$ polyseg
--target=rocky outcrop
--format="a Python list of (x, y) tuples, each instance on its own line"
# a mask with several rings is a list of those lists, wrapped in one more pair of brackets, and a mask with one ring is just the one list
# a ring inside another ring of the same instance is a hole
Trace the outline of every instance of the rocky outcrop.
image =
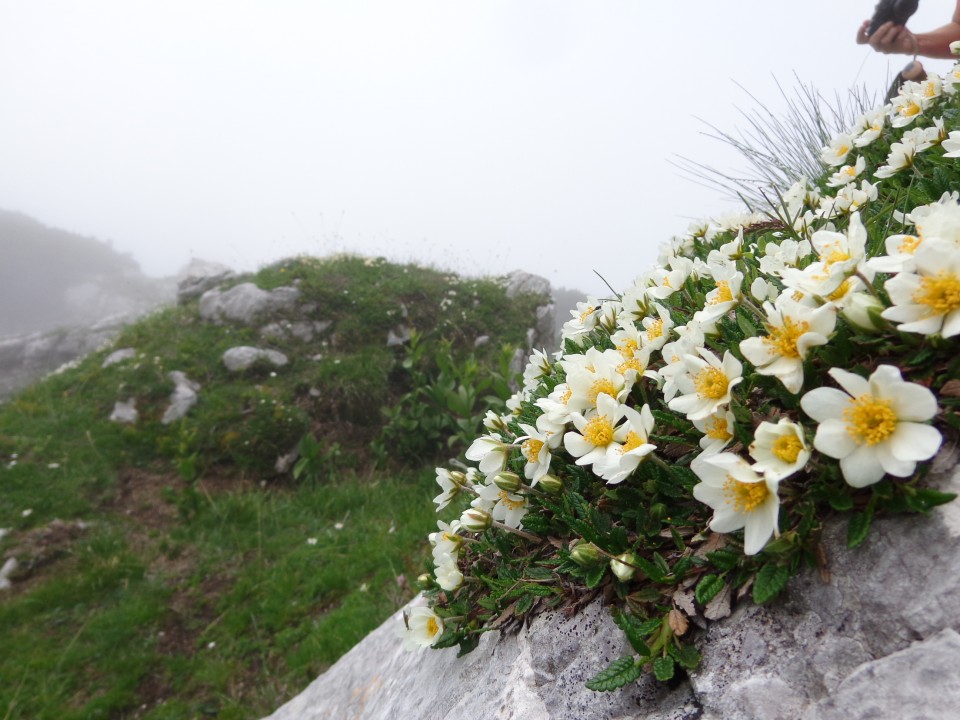
[[(582, 683), (630, 648), (604, 609), (596, 603), (571, 619), (560, 613), (542, 614), (516, 635), (486, 634), (474, 652), (458, 659), (454, 650), (405, 653), (395, 638), (400, 618), (398, 613), (323, 674), (306, 691), (269, 717), (273, 720), (416, 718), (424, 720), (491, 718), (534, 720), (570, 718), (669, 720), (899, 720), (906, 718), (953, 720), (960, 703), (960, 501), (935, 509), (928, 519), (916, 515), (878, 518), (864, 547), (846, 550), (844, 523), (828, 523), (823, 541), (829, 557), (830, 582), (811, 570), (793, 579), (781, 599), (763, 607), (742, 603), (730, 617), (711, 624), (702, 636), (703, 666), (677, 685), (668, 686), (646, 678), (613, 694), (592, 693)], [(933, 480), (951, 492), (960, 490), (956, 444), (942, 451), (934, 467)]]
[(279, 287), (267, 292), (253, 283), (248, 282), (237, 285), (227, 290), (216, 288), (207, 291), (200, 297), (199, 312), (202, 319), (215, 322), (232, 321), (247, 324), (252, 323), (256, 317), (272, 312), (288, 310), (294, 307), (300, 297), (300, 291), (293, 287)]
[(222, 360), (227, 369), (234, 372), (246, 370), (256, 364), (261, 362), (269, 364), (275, 367), (280, 367), (288, 363), (288, 358), (282, 353), (278, 351), (247, 346), (237, 346), (224, 352)]

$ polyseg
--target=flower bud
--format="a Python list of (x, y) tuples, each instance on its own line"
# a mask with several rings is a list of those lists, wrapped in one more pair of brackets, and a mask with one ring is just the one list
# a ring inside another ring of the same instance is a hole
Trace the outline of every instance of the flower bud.
[(598, 547), (591, 543), (580, 541), (571, 551), (570, 555), (572, 560), (577, 564), (583, 567), (592, 567), (597, 565), (600, 561), (600, 555)]
[(415, 583), (418, 589), (422, 590), (426, 590), (430, 589), (433, 585), (433, 577), (428, 573), (421, 573), (417, 578)]
[(564, 484), (562, 480), (550, 474), (546, 474), (539, 480), (539, 487), (544, 491), (550, 494), (560, 494), (564, 489)]
[(493, 481), (496, 486), (509, 493), (516, 493), (520, 490), (522, 483), (520, 478), (516, 473), (509, 471), (501, 471), (495, 475)]
[(447, 473), (450, 480), (454, 484), (459, 487), (463, 487), (466, 483), (467, 478), (464, 472), (453, 470), (449, 470)]
[(874, 296), (865, 292), (851, 294), (847, 299), (841, 315), (858, 329), (865, 332), (876, 332), (884, 327), (884, 321), (880, 318), (880, 314), (886, 307)]
[(632, 552), (627, 552), (623, 553), (610, 561), (611, 570), (618, 579), (625, 582), (631, 579), (635, 573), (635, 569), (632, 565), (636, 559), (636, 555)]
[(960, 41), (952, 41), (948, 46), (950, 51), (952, 55), (960, 55)]
[(491, 527), (493, 520), (492, 515), (488, 512), (480, 508), (475, 508), (471, 507), (464, 511), (460, 519), (462, 527), (469, 532), (483, 532)]

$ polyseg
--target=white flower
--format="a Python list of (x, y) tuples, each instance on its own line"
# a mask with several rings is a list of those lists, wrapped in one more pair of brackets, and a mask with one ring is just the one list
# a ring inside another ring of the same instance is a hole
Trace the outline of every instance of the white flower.
[(442, 619), (430, 608), (423, 606), (418, 606), (404, 612), (404, 622), (405, 632), (403, 632), (404, 644), (405, 649), (417, 649), (430, 646), (436, 643), (443, 634), (444, 624)]
[(578, 302), (575, 310), (570, 311), (572, 319), (563, 324), (561, 338), (579, 341), (580, 336), (593, 330), (597, 326), (600, 303), (595, 297), (589, 296), (585, 302)]
[(830, 375), (844, 389), (816, 388), (802, 397), (801, 406), (808, 415), (819, 423), (814, 441), (815, 450), (840, 461), (840, 468), (848, 484), (859, 488), (878, 482), (886, 473), (899, 477), (907, 477), (913, 474), (917, 462), (931, 458), (940, 447), (941, 439), (939, 431), (924, 423), (933, 418), (938, 409), (936, 399), (930, 390), (918, 384), (903, 381), (899, 369), (889, 365), (880, 365), (868, 379), (838, 368), (830, 369)]
[(658, 318), (648, 317), (643, 318), (641, 322), (644, 330), (640, 338), (643, 347), (658, 350), (662, 349), (669, 338), (674, 323), (668, 310), (658, 303), (654, 305)]
[(533, 349), (523, 374), (524, 388), (528, 390), (532, 390), (536, 388), (539, 383), (540, 379), (551, 374), (553, 369), (550, 359), (545, 351)]
[(448, 556), (444, 556), (442, 560), (436, 563), (434, 574), (438, 585), (445, 591), (454, 591), (464, 583), (464, 576), (459, 570), (455, 557)]
[(552, 458), (551, 450), (557, 449), (562, 441), (563, 424), (553, 423), (547, 415), (543, 414), (537, 418), (536, 427), (521, 423), (520, 427), (526, 435), (517, 439), (516, 443), (520, 445), (521, 453), (526, 461), (524, 472), (525, 477), (530, 480), (531, 486), (535, 486), (549, 471)]
[(477, 488), (478, 496), (470, 503), (473, 508), (480, 509), (490, 513), (493, 520), (500, 522), (512, 528), (517, 528), (521, 526), (523, 517), (529, 510), (526, 497), (502, 489), (492, 482)]
[(720, 453), (734, 438), (733, 432), (735, 419), (733, 413), (726, 409), (721, 408), (705, 418), (693, 421), (694, 426), (705, 435), (700, 440), (699, 444), (705, 455)]
[(761, 337), (751, 337), (741, 341), (739, 348), (743, 356), (756, 367), (759, 374), (777, 377), (788, 391), (795, 394), (800, 392), (803, 384), (803, 363), (811, 348), (828, 343), (828, 337), (834, 330), (836, 319), (836, 309), (830, 304), (814, 309), (808, 308), (784, 295), (779, 298), (775, 306), (765, 302), (764, 309), (768, 319), (766, 325), (768, 335)]
[(701, 480), (693, 489), (694, 497), (712, 508), (714, 512), (710, 525), (711, 530), (721, 533), (727, 533), (744, 528), (744, 552), (748, 555), (756, 554), (764, 547), (771, 536), (778, 532), (779, 499), (778, 494), (778, 482), (759, 473), (740, 457), (730, 452), (711, 455), (700, 455), (691, 464), (691, 468)]
[(564, 447), (575, 458), (578, 465), (589, 465), (603, 460), (610, 444), (616, 442), (624, 443), (628, 430), (626, 424), (617, 429), (616, 425), (624, 416), (626, 407), (606, 393), (602, 393), (597, 397), (596, 412), (587, 418), (576, 412), (571, 417), (577, 432), (571, 431), (564, 434)]
[(754, 469), (763, 472), (766, 478), (780, 481), (803, 468), (811, 454), (806, 442), (802, 426), (785, 418), (781, 418), (777, 424), (762, 421), (755, 430), (754, 441), (749, 448), (749, 452), (756, 462)]
[[(654, 427), (654, 419), (648, 404), (644, 404), (639, 413), (628, 405), (622, 408), (626, 421), (614, 434), (615, 440), (608, 445), (606, 453), (603, 459), (594, 463), (594, 472), (610, 484), (620, 483), (634, 471), (647, 455), (655, 450), (656, 446), (648, 441)], [(622, 442), (616, 439), (625, 433)]]
[(479, 464), (479, 468), (481, 472), (488, 475), (498, 472), (504, 468), (511, 445), (504, 442), (501, 436), (495, 432), (491, 434), (479, 437), (474, 441), (465, 453), (466, 458)]
[(636, 374), (632, 374), (628, 377), (623, 371), (633, 369), (624, 366), (624, 356), (615, 349), (600, 350), (591, 346), (583, 355), (569, 355), (559, 362), (566, 374), (566, 385), (572, 394), (566, 403), (568, 409), (574, 412), (587, 412), (594, 409), (599, 395), (604, 393), (622, 401), (629, 392)]
[(459, 471), (452, 471), (442, 468), (436, 468), (436, 481), (442, 490), (441, 494), (434, 498), (434, 501), (437, 505), (437, 512), (445, 508), (461, 491), (467, 480), (467, 476), (463, 473)]
[(829, 144), (822, 149), (821, 154), (821, 158), (824, 163), (830, 166), (837, 167), (843, 165), (849, 153), (852, 149), (854, 145), (854, 140), (851, 135), (844, 133), (831, 140)]
[(914, 256), (915, 272), (901, 272), (884, 284), (893, 306), (880, 313), (883, 318), (900, 323), (897, 330), (928, 335), (938, 333), (947, 338), (960, 334), (960, 248), (949, 243), (931, 240), (924, 243)]
[(836, 172), (831, 176), (827, 183), (831, 187), (839, 187), (848, 184), (857, 178), (865, 170), (866, 164), (865, 157), (859, 156), (854, 165), (844, 165)]
[(547, 397), (538, 399), (535, 404), (540, 408), (551, 423), (559, 425), (563, 425), (568, 422), (572, 411), (567, 404), (572, 396), (572, 391), (566, 383), (559, 383)]
[(722, 362), (711, 352), (704, 348), (697, 348), (701, 358), (688, 353), (683, 359), (685, 373), (677, 377), (676, 381), (679, 391), (684, 394), (669, 401), (668, 407), (672, 410), (685, 414), (690, 421), (707, 418), (720, 407), (730, 402), (732, 388), (742, 381), (742, 364), (727, 350)]
[(646, 291), (647, 297), (653, 299), (663, 299), (669, 296), (681, 288), (693, 271), (693, 261), (683, 257), (675, 257), (668, 264), (669, 270), (664, 267), (659, 267), (652, 272), (648, 281), (652, 284)]
[(887, 114), (884, 108), (881, 107), (866, 113), (859, 118), (855, 126), (854, 132), (858, 133), (854, 141), (856, 147), (864, 147), (870, 144), (880, 136), (886, 121)]

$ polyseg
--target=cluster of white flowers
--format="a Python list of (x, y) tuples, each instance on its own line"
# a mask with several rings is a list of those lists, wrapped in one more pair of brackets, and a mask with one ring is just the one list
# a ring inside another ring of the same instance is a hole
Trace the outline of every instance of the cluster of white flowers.
[[(473, 442), (465, 457), (478, 465), (467, 473), (437, 469), (439, 510), (464, 491), (474, 498), (460, 518), (431, 536), (438, 586), (453, 591), (465, 581), (456, 561), (465, 535), (495, 527), (520, 533), (532, 500), (548, 485), (553, 493), (564, 486), (558, 468), (570, 462), (587, 467), (605, 486), (627, 482), (642, 463), (658, 459), (653, 410), (676, 413), (701, 434), (698, 451), (688, 464), (699, 480), (692, 495), (714, 511), (709, 527), (718, 534), (744, 530), (744, 554), (755, 555), (779, 532), (780, 485), (814, 463), (837, 461), (844, 480), (857, 489), (890, 477), (907, 478), (942, 445), (940, 432), (930, 424), (939, 410), (936, 395), (923, 385), (905, 381), (897, 367), (851, 356), (849, 369), (833, 367), (828, 374), (838, 387), (821, 387), (823, 369), (811, 379), (811, 360), (832, 341), (841, 320), (860, 333), (911, 333), (950, 339), (960, 334), (960, 201), (956, 192), (874, 222), (869, 209), (887, 182), (899, 182), (921, 153), (960, 159), (960, 130), (947, 131), (938, 110), (958, 92), (960, 63), (947, 77), (906, 84), (891, 104), (865, 115), (821, 151), (827, 167), (820, 189), (804, 179), (784, 193), (777, 223), (768, 216), (745, 214), (697, 223), (661, 248), (659, 266), (641, 275), (619, 298), (604, 300), (589, 298), (578, 306), (561, 332), (567, 348), (552, 357), (537, 351), (524, 373), (524, 386), (508, 403), (509, 413), (487, 415), (487, 433)], [(753, 374), (772, 378), (794, 402), (772, 416), (745, 419), (734, 410), (756, 404), (742, 391)], [(417, 618), (419, 638), (436, 639), (436, 618)], [(743, 340), (724, 348), (722, 337), (728, 327), (738, 327)]]

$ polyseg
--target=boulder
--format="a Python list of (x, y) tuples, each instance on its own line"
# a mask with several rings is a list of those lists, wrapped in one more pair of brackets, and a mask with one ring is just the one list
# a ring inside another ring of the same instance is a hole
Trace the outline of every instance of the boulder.
[(504, 284), (507, 297), (512, 298), (519, 294), (538, 294), (550, 299), (551, 291), (551, 286), (549, 281), (543, 277), (524, 272), (519, 270), (515, 270), (506, 277)]
[(101, 366), (102, 368), (106, 368), (112, 365), (121, 363), (133, 358), (137, 355), (135, 349), (131, 348), (123, 348), (113, 352), (105, 358)]
[(196, 259), (192, 259), (190, 263), (179, 272), (177, 278), (177, 303), (182, 305), (229, 280), (237, 275), (228, 265)]
[(288, 364), (288, 358), (282, 353), (278, 351), (247, 346), (238, 346), (227, 350), (223, 355), (222, 360), (229, 371), (243, 371), (257, 363), (263, 361), (278, 367)]
[(181, 371), (172, 371), (167, 375), (175, 384), (175, 388), (170, 398), (170, 403), (160, 422), (165, 425), (169, 424), (184, 417), (197, 402), (200, 385), (192, 381)]
[[(614, 693), (592, 693), (582, 684), (613, 659), (630, 652), (625, 640), (598, 601), (571, 619), (560, 612), (540, 615), (516, 635), (485, 634), (474, 652), (458, 659), (455, 649), (407, 653), (394, 638), (401, 619), (398, 613), (338, 661), (299, 696), (270, 716), (271, 720), (338, 718), (372, 719), (410, 717), (434, 720), (469, 717), (531, 720), (569, 718), (744, 720), (895, 720), (906, 718), (953, 720), (960, 701), (960, 501), (934, 509), (929, 518), (915, 515), (877, 517), (866, 544), (852, 551), (845, 546), (846, 522), (828, 521), (823, 539), (829, 562), (829, 583), (812, 569), (793, 578), (781, 598), (763, 607), (743, 601), (728, 618), (711, 623), (700, 639), (703, 664), (686, 679), (668, 686), (646, 677)], [(931, 474), (932, 483), (952, 493), (960, 490), (957, 447), (941, 450)]]
[(139, 420), (139, 415), (136, 406), (136, 398), (131, 398), (125, 402), (123, 401), (117, 401), (109, 418), (110, 421), (125, 424), (134, 424)]
[(199, 313), (202, 319), (215, 322), (226, 320), (249, 324), (257, 317), (268, 312), (280, 311), (292, 308), (300, 298), (300, 291), (292, 287), (280, 287), (270, 291), (263, 290), (253, 283), (242, 283), (225, 291), (216, 288), (206, 291), (201, 297), (199, 303)]

